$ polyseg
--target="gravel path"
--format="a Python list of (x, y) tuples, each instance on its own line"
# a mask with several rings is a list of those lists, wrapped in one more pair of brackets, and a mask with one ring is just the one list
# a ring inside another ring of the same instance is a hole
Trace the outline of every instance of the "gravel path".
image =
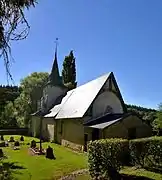
[(88, 172), (88, 169), (83, 169), (75, 171), (70, 174), (59, 179), (60, 180), (75, 180), (77, 176), (85, 174)]

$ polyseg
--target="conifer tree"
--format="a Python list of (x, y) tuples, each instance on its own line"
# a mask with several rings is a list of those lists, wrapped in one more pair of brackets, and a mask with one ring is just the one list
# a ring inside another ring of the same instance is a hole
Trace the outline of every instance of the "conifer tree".
[(63, 64), (63, 68), (62, 73), (63, 81), (64, 85), (68, 87), (69, 90), (76, 88), (77, 84), (76, 79), (76, 69), (75, 58), (73, 52), (74, 51), (70, 51), (70, 54), (69, 55), (65, 57)]

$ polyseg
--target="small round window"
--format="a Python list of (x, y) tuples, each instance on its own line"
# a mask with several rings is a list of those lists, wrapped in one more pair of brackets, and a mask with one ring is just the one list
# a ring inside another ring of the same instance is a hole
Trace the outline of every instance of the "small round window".
[(105, 110), (105, 115), (107, 113), (111, 113), (112, 115), (113, 111), (113, 108), (111, 106), (107, 106)]

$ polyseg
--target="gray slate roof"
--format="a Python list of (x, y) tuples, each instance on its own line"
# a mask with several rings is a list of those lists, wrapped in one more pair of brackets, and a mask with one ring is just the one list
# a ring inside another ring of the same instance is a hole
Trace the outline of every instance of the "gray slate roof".
[(121, 118), (111, 121), (99, 124), (88, 126), (92, 128), (103, 129), (110, 126), (115, 123), (121, 120), (123, 118)]
[(44, 117), (55, 117), (55, 119), (75, 118), (79, 118), (83, 117), (86, 112), (93, 101), (96, 97), (99, 92), (105, 83), (108, 78), (110, 74), (111, 73), (108, 73), (104, 75), (81, 86), (77, 87), (77, 88), (70, 91), (67, 94), (63, 99), (60, 105), (55, 106), (49, 111), (51, 112)]

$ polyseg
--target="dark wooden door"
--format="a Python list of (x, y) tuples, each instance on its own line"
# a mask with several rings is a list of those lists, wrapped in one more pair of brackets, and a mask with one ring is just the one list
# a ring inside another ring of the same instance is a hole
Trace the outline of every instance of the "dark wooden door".
[(135, 139), (136, 137), (136, 128), (129, 128), (128, 131), (128, 139)]
[(93, 129), (92, 134), (92, 141), (100, 139), (99, 138), (99, 129)]
[(87, 147), (88, 139), (88, 134), (84, 134), (84, 151), (87, 151)]

